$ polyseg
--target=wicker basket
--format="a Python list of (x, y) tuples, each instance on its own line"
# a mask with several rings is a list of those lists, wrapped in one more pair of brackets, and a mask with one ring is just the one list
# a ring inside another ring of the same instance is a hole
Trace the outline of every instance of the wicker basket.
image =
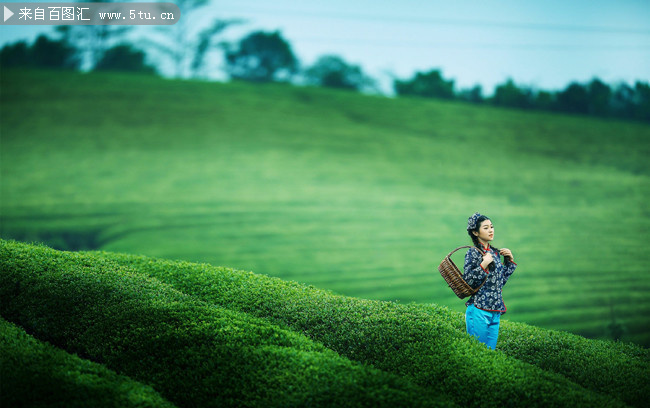
[[(451, 259), (451, 255), (457, 251), (464, 248), (477, 248), (472, 246), (462, 246), (455, 249), (448, 254), (439, 265), (438, 270), (449, 286), (460, 299), (473, 295), (481, 288), (487, 279), (484, 280), (479, 287), (475, 289), (465, 282), (460, 271)], [(485, 253), (479, 249), (479, 250), (483, 255)]]

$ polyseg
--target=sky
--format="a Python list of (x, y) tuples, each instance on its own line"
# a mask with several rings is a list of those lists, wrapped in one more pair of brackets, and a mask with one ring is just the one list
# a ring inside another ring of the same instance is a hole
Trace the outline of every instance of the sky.
[[(366, 74), (378, 80), (383, 90), (389, 91), (394, 78), (409, 79), (416, 73), (439, 68), (445, 78), (454, 80), (456, 91), (481, 85), (485, 95), (491, 94), (496, 86), (511, 78), (517, 85), (547, 90), (561, 90), (572, 82), (586, 83), (596, 77), (610, 84), (625, 82), (632, 85), (637, 81), (650, 82), (650, 0), (445, 0), (404, 0), (398, 1), (362, 0), (273, 0), (213, 0), (208, 7), (181, 17), (192, 29), (199, 30), (215, 19), (242, 19), (246, 22), (228, 29), (221, 35), (224, 40), (236, 41), (253, 31), (280, 31), (304, 67), (312, 64), (322, 55), (338, 55), (350, 64), (359, 65)], [(40, 33), (53, 33), (52, 26), (1, 26), (1, 44), (22, 40), (32, 41)], [(153, 32), (153, 27), (138, 27), (129, 34), (135, 42)], [(219, 63), (214, 62), (214, 70), (218, 71)]]

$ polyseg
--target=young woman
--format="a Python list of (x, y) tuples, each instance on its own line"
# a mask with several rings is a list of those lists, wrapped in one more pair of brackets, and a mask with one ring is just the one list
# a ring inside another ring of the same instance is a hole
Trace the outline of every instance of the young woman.
[[(494, 238), (494, 228), (490, 218), (475, 212), (468, 220), (467, 231), (475, 246), (469, 249), (465, 257), (463, 279), (473, 288), (481, 287), (466, 303), (466, 327), (469, 334), (477, 337), (491, 349), (495, 349), (497, 341), (501, 314), (507, 312), (502, 296), (502, 289), (518, 265), (514, 262), (512, 252), (505, 248), (499, 250), (489, 244)], [(504, 255), (504, 262), (501, 262), (500, 255)]]

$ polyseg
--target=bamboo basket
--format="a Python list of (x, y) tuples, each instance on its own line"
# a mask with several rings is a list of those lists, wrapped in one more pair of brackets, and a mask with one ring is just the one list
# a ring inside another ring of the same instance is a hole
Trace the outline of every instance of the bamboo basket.
[[(460, 299), (473, 295), (481, 288), (487, 279), (484, 280), (479, 287), (475, 289), (465, 282), (460, 271), (451, 258), (452, 254), (461, 249), (466, 248), (473, 248), (473, 246), (462, 246), (455, 249), (448, 254), (439, 265), (438, 270), (449, 286)], [(479, 250), (483, 255), (485, 253), (479, 249)]]

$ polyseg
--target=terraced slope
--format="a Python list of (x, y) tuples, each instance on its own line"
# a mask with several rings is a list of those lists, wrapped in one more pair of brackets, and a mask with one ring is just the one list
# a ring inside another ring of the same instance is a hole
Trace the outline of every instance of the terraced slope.
[(0, 244), (0, 315), (67, 352), (74, 352), (150, 386), (177, 406), (305, 406), (522, 406), (643, 406), (650, 382), (650, 356), (648, 351), (633, 345), (589, 340), (570, 334), (506, 322), (497, 351), (490, 351), (462, 331), (462, 315), (436, 305), (407, 305), (345, 297), (308, 286), (226, 268), (103, 252), (71, 253), (4, 240)]
[(464, 231), (466, 218), (476, 210), (491, 216), (496, 226), (496, 246), (512, 248), (520, 267), (503, 292), (509, 311), (504, 318), (604, 339), (617, 337), (650, 347), (650, 253), (647, 249), (647, 232), (650, 228), (650, 134), (649, 125), (433, 101), (371, 97), (351, 93), (276, 85), (226, 84), (170, 80), (125, 75), (2, 70), (0, 148), (0, 237), (45, 243), (62, 250), (98, 249), (222, 265), (314, 285), (346, 295), (369, 299), (440, 304), (459, 312), (465, 309), (436, 272), (437, 263), (453, 248), (469, 243)]
[(108, 407), (175, 407), (151, 388), (134, 381), (127, 377), (118, 375), (104, 366), (65, 352), (47, 343), (39, 341), (26, 333), (23, 329), (0, 318), (0, 399), (3, 407), (53, 406), (86, 408), (90, 406), (99, 408)]

